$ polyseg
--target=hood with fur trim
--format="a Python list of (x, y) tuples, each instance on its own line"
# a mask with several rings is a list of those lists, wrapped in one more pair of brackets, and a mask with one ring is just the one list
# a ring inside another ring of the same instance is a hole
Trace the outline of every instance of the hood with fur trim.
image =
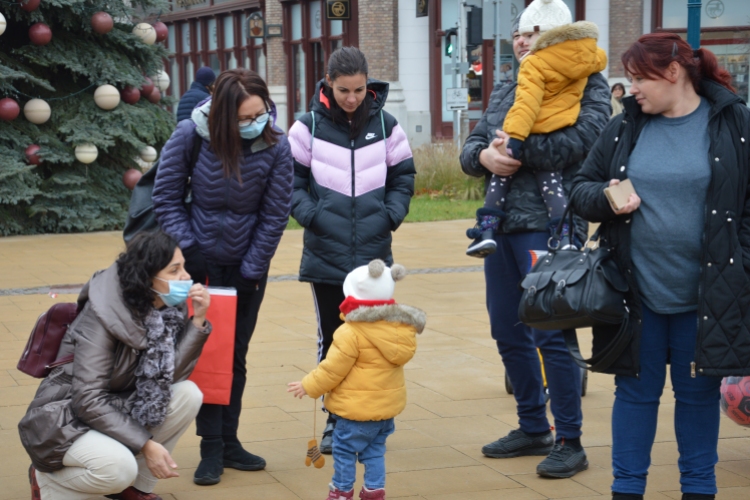
[(414, 356), (416, 348), (416, 340), (413, 332), (420, 333), (424, 330), (427, 315), (421, 310), (414, 307), (396, 304), (372, 307), (359, 307), (345, 316), (345, 321), (376, 348), (388, 362), (398, 366), (403, 366)]
[(607, 57), (605, 51), (597, 46), (599, 31), (596, 24), (586, 21), (580, 21), (550, 30), (541, 34), (532, 47), (530, 54), (540, 58), (555, 71), (570, 79), (575, 80), (586, 78), (605, 69), (607, 64)]

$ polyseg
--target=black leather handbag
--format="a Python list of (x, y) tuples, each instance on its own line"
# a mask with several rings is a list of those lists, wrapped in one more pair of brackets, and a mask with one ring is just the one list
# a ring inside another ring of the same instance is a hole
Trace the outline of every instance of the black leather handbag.
[[(593, 371), (604, 371), (611, 365), (629, 344), (632, 334), (628, 324), (629, 314), (626, 297), (629, 287), (627, 281), (618, 268), (610, 248), (599, 245), (599, 230), (592, 236), (589, 244), (582, 251), (574, 248), (560, 249), (562, 223), (548, 242), (548, 253), (537, 261), (521, 283), (522, 295), (518, 311), (519, 319), (530, 327), (543, 330), (563, 330), (568, 348), (578, 365)], [(592, 358), (584, 359), (580, 354), (575, 329), (600, 326), (620, 326), (619, 331), (608, 345)], [(562, 220), (569, 219), (569, 228), (573, 227), (572, 209), (569, 205)]]

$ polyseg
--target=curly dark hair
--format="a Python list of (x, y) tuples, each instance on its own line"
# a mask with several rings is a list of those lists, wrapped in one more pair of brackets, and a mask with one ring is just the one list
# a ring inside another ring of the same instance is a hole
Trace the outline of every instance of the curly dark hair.
[(152, 279), (171, 262), (178, 244), (173, 238), (160, 230), (138, 233), (129, 243), (125, 251), (120, 254), (116, 262), (118, 275), (122, 292), (123, 300), (135, 318), (143, 321), (153, 307), (155, 293), (152, 289)]

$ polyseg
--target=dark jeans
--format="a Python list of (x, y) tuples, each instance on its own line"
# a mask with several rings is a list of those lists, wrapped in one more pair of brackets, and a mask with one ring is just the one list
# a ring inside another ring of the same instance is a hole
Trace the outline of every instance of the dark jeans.
[(486, 297), (492, 336), (496, 342), (506, 371), (513, 385), (521, 431), (529, 433), (540, 433), (548, 431), (550, 427), (547, 417), (540, 361), (537, 352), (538, 347), (542, 353), (550, 399), (550, 407), (554, 418), (558, 441), (562, 438), (572, 439), (580, 437), (582, 420), (581, 405), (581, 373), (567, 350), (561, 330), (545, 331), (528, 328), (519, 321), (518, 314), (521, 292), (518, 285), (530, 268), (529, 250), (542, 250), (547, 248), (548, 233), (531, 232), (496, 236), (497, 251), (485, 258)]
[(318, 323), (318, 362), (324, 360), (331, 345), (333, 340), (333, 335), (337, 328), (343, 324), (340, 318), (341, 313), (339, 307), (345, 298), (342, 285), (334, 285), (318, 283), (311, 283), (313, 297)]
[(717, 450), (720, 420), (719, 404), (721, 377), (699, 376), (692, 378), (690, 362), (694, 361), (697, 330), (697, 312), (664, 315), (655, 313), (644, 305), (640, 351), (640, 378), (620, 376), (615, 377), (615, 401), (612, 413), (612, 428), (613, 436), (612, 457), (614, 480), (612, 489), (619, 493), (644, 494), (650, 461), (650, 455), (656, 432), (659, 405), (665, 382), (668, 362), (675, 400), (674, 423), (679, 453), (678, 463), (682, 493), (716, 495), (715, 465), (718, 460)]
[[(212, 436), (236, 437), (242, 405), (242, 397), (246, 382), (246, 360), (249, 344), (255, 328), (260, 307), (263, 299), (267, 281), (267, 274), (259, 281), (257, 290), (252, 293), (238, 293), (234, 351), (233, 378), (229, 405), (203, 404), (196, 419), (197, 435), (206, 437)], [(239, 266), (222, 266), (207, 262), (208, 283), (212, 286), (234, 287), (237, 277), (241, 275)]]

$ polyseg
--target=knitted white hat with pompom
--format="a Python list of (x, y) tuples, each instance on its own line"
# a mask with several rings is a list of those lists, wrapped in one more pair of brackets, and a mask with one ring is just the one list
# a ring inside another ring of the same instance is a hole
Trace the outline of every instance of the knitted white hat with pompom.
[(402, 265), (394, 264), (391, 268), (387, 267), (381, 259), (372, 260), (368, 265), (358, 267), (348, 274), (343, 285), (343, 291), (345, 296), (351, 296), (359, 300), (388, 300), (392, 299), (395, 287), (395, 282), (401, 280), (406, 274), (406, 270)]
[(543, 32), (573, 22), (571, 12), (563, 0), (534, 0), (524, 11), (521, 16), (518, 29), (520, 34), (538, 31)]

